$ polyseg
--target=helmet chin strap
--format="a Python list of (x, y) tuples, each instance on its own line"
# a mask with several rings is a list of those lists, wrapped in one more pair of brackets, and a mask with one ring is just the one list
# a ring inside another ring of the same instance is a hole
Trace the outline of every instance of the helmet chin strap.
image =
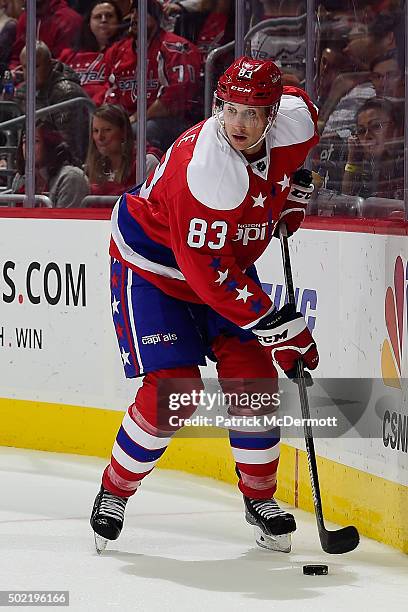
[(256, 142), (245, 149), (242, 151), (248, 151), (253, 148), (255, 147), (265, 139), (267, 134), (271, 128), (275, 117), (274, 118), (270, 117), (269, 119), (268, 117), (268, 122), (262, 134), (258, 140)]

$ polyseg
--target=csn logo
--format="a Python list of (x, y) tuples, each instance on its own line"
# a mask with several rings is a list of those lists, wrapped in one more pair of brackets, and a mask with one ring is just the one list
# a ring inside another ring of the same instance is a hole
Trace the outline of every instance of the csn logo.
[(0, 288), (3, 302), (9, 304), (17, 300), (21, 304), (27, 299), (30, 303), (36, 305), (44, 303), (54, 306), (61, 303), (67, 306), (86, 306), (86, 270), (84, 262), (75, 267), (71, 263), (60, 264), (53, 262), (42, 264), (38, 262), (31, 262), (24, 271), (23, 276), (24, 287), (17, 287), (16, 275), (17, 277), (16, 263), (12, 261), (6, 261), (0, 269)]
[(392, 411), (386, 410), (383, 419), (383, 430), (382, 432), (383, 444), (386, 449), (389, 445), (392, 450), (401, 451), (407, 453), (408, 451), (408, 415)]
[[(384, 385), (402, 390), (402, 378), (405, 370), (403, 364), (405, 355), (404, 346), (408, 296), (407, 282), (408, 278), (408, 266), (404, 265), (402, 259), (399, 255), (395, 260), (393, 286), (388, 286), (385, 297), (385, 320), (388, 337), (384, 339), (381, 352), (381, 368)], [(408, 452), (408, 417), (404, 401), (401, 405), (401, 412), (386, 410), (383, 419), (382, 439), (384, 447), (397, 451)]]

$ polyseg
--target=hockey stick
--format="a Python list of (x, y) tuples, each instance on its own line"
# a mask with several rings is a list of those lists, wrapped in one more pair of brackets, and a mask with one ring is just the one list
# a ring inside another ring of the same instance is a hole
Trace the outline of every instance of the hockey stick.
[[(297, 366), (297, 381), (299, 392), (302, 416), (304, 420), (304, 431), (308, 463), (310, 477), (316, 518), (319, 536), (322, 548), (326, 553), (335, 554), (340, 554), (348, 552), (356, 548), (359, 543), (359, 534), (357, 530), (354, 526), (348, 526), (334, 531), (330, 531), (325, 528), (324, 522), (317, 466), (312, 429), (310, 423), (310, 412), (304, 372), (303, 362), (298, 359)], [(289, 303), (295, 305), (295, 299), (286, 225), (282, 222), (279, 227), (279, 231), (286, 287)]]

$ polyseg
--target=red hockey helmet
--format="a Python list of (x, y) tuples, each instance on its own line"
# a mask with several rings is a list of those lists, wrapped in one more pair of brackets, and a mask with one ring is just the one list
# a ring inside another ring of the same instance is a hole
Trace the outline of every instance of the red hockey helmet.
[(283, 89), (281, 81), (281, 73), (278, 67), (270, 60), (261, 60), (243, 56), (237, 59), (225, 72), (220, 78), (218, 82), (217, 89), (215, 93), (216, 97), (226, 102), (236, 103), (253, 106), (274, 106), (278, 107), (282, 95)]

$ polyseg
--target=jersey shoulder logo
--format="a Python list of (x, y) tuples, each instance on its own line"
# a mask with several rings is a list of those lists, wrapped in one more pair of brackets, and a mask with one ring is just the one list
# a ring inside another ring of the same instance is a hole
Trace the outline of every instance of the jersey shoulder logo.
[(187, 54), (191, 52), (191, 48), (189, 43), (176, 42), (164, 41), (164, 45), (169, 51), (174, 52)]

